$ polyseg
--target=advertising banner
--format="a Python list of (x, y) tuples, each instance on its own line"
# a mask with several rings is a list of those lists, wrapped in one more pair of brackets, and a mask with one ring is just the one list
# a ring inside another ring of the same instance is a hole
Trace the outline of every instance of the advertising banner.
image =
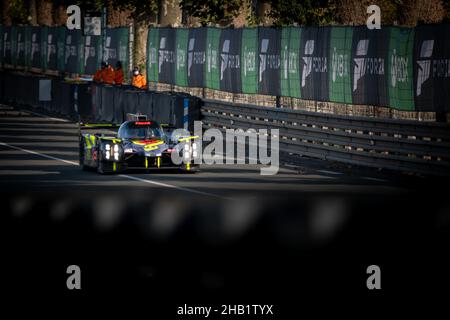
[(281, 59), (280, 55), (281, 51), (281, 30), (274, 28), (259, 28), (258, 35), (258, 79), (259, 93), (261, 94), (279, 96), (280, 94), (280, 73)]
[(258, 53), (258, 28), (246, 28), (242, 30), (241, 58), (241, 73), (242, 93), (250, 94), (254, 94), (258, 93), (258, 61), (257, 57)]
[(176, 29), (176, 56), (175, 79), (175, 84), (179, 86), (188, 87), (187, 72), (187, 50), (189, 34), (189, 29)]
[(414, 29), (391, 27), (390, 30), (388, 55), (387, 76), (387, 82), (389, 106), (398, 110), (413, 111), (414, 109), (413, 82), (413, 57), (414, 35)]
[(204, 81), (205, 87), (216, 90), (220, 90), (220, 65), (219, 46), (221, 35), (221, 29), (215, 28), (207, 28), (206, 49), (206, 65), (204, 71)]
[(102, 36), (95, 36), (84, 36), (84, 43), (83, 66), (83, 74), (93, 75), (100, 67), (102, 60)]
[(219, 44), (220, 60), (220, 90), (230, 92), (237, 93), (241, 93), (241, 80), (240, 59), (241, 39), (242, 29), (223, 29), (221, 32)]
[[(42, 50), (41, 45), (42, 45), (41, 41), (42, 41), (41, 37), (42, 31), (45, 28), (39, 27), (31, 27), (30, 30), (30, 47), (29, 56), (26, 58), (29, 58), (29, 67), (40, 69), (42, 69)], [(28, 51), (27, 54), (28, 56)]]
[(351, 70), (352, 78), (352, 100), (354, 104), (381, 106), (388, 106), (387, 78), (386, 74), (389, 39), (389, 28), (369, 30), (365, 25), (360, 27), (355, 27), (353, 31), (352, 52), (352, 66)]
[[(16, 47), (15, 56), (16, 60), (14, 64), (14, 65), (18, 66), (26, 68), (25, 67), (27, 66), (26, 55), (26, 51), (27, 33), (30, 29), (29, 28), (31, 27), (24, 27), (20, 26), (22, 27), (16, 27), (17, 32), (16, 37)], [(29, 44), (29, 40), (28, 38), (28, 42)]]
[(328, 65), (329, 51), (330, 27), (310, 27), (302, 29), (302, 37), (300, 45), (300, 63), (301, 85), (302, 98), (305, 99), (321, 101), (328, 101), (329, 97), (328, 78)]
[[(126, 70), (128, 65), (129, 59), (129, 28), (112, 28), (106, 30), (104, 42), (103, 55), (103, 60), (108, 62), (114, 69), (117, 61), (121, 61), (124, 70)], [(97, 49), (98, 51), (103, 44), (96, 44)], [(125, 79), (128, 77), (128, 72), (124, 72)], [(98, 37), (96, 36), (90, 36), (93, 37)], [(92, 58), (97, 59), (98, 57)]]
[(187, 51), (187, 71), (188, 87), (195, 87), (199, 88), (204, 86), (204, 70), (206, 57), (205, 50), (206, 43), (207, 29), (205, 28), (190, 28), (189, 31), (189, 37)]
[(51, 70), (57, 70), (57, 60), (58, 62), (57, 55), (57, 51), (58, 37), (57, 28), (47, 28), (46, 40), (45, 42), (46, 48), (44, 62), (45, 60), (45, 68)]
[(3, 64), (11, 65), (15, 64), (14, 63), (13, 57), (15, 57), (16, 47), (16, 28), (14, 27), (10, 27), (6, 26), (4, 27), (3, 28), (3, 49), (2, 53), (3, 59)]
[(64, 60), (65, 67), (64, 70), (68, 73), (82, 73), (81, 69), (80, 58), (83, 54), (82, 47), (83, 47), (81, 31), (79, 30), (66, 30)]
[(4, 47), (4, 28), (1, 24), (0, 27), (0, 65), (3, 65), (3, 61)]
[(159, 33), (158, 60), (157, 59), (158, 74), (159, 82), (170, 84), (175, 84), (175, 39), (176, 33), (175, 29), (169, 28), (160, 28)]
[(280, 92), (282, 96), (285, 96), (297, 98), (302, 98), (300, 87), (301, 83), (300, 62), (300, 46), (302, 30), (301, 28), (289, 27), (282, 28), (281, 37), (281, 59), (280, 82)]
[(415, 108), (418, 111), (450, 112), (450, 40), (449, 42), (450, 26), (448, 23), (443, 25), (437, 25), (419, 26), (416, 28), (414, 45), (414, 61), (413, 65), (414, 73), (414, 86)]
[(147, 45), (147, 82), (159, 82), (158, 71), (158, 60), (159, 38), (159, 28), (150, 28), (148, 32)]
[(329, 82), (329, 100), (333, 102), (352, 104), (351, 67), (352, 65), (351, 60), (353, 27), (332, 27), (330, 33), (330, 41), (328, 63), (329, 69), (328, 74)]
[(63, 72), (65, 69), (65, 59), (66, 39), (66, 30), (68, 30), (64, 27), (58, 27), (54, 29), (56, 29), (57, 39), (57, 68), (58, 70)]

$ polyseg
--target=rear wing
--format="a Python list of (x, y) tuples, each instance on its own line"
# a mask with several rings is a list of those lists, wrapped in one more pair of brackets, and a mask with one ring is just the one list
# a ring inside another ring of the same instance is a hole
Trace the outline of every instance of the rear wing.
[(165, 133), (169, 138), (172, 143), (187, 142), (191, 140), (194, 140), (199, 138), (199, 136), (194, 136), (188, 131), (185, 132), (185, 134), (179, 135), (180, 134), (176, 135), (173, 134), (176, 129), (180, 129), (173, 125), (169, 124), (160, 124), (163, 129)]
[(78, 124), (80, 129), (115, 129), (120, 127), (120, 125), (112, 123), (87, 123), (79, 122)]
[(160, 126), (165, 130), (169, 131), (173, 131), (173, 130), (177, 129), (177, 127), (171, 124), (165, 123), (161, 123)]
[(102, 136), (107, 135), (116, 134), (117, 130), (120, 126), (119, 124), (109, 123), (87, 123), (79, 122), (78, 125), (78, 129), (80, 140), (82, 135), (82, 134), (85, 130), (90, 131), (94, 131), (94, 134), (97, 134)]

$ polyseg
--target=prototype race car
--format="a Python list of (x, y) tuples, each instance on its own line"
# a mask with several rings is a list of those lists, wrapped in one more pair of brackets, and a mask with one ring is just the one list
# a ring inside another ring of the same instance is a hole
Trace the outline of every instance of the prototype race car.
[[(186, 130), (178, 129), (168, 125), (161, 125), (154, 121), (149, 121), (145, 115), (128, 115), (132, 120), (126, 121), (119, 126), (112, 124), (79, 124), (80, 134), (79, 162), (83, 170), (96, 169), (100, 174), (121, 172), (130, 169), (176, 168), (186, 171), (198, 171), (198, 165), (193, 163), (198, 154), (198, 145), (194, 140), (199, 137), (189, 135)], [(82, 133), (83, 130), (95, 130), (104, 131), (100, 133)], [(119, 128), (116, 136), (111, 130)], [(180, 134), (176, 131), (184, 133)]]

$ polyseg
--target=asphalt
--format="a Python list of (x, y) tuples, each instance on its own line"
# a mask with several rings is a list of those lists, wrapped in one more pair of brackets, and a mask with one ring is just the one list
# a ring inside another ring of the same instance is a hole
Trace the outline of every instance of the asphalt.
[(415, 184), (406, 183), (404, 178), (380, 173), (374, 170), (350, 172), (341, 169), (329, 168), (330, 164), (323, 161), (306, 159), (302, 160), (299, 167), (281, 167), (277, 175), (269, 176), (260, 175), (260, 165), (212, 165), (202, 164), (199, 173), (187, 174), (173, 170), (167, 171), (135, 172), (103, 176), (93, 172), (83, 172), (78, 164), (78, 124), (66, 120), (4, 106), (0, 110), (0, 189), (40, 192), (50, 192), (64, 190), (74, 192), (97, 192), (101, 190), (129, 194), (139, 191), (171, 195), (189, 195), (215, 199), (224, 199), (244, 197), (267, 197), (305, 194), (309, 193), (341, 195), (357, 195), (384, 194), (389, 195), (408, 192)]
[[(56, 116), (8, 106), (0, 106), (0, 229), (2, 289), (7, 295), (6, 303), (16, 313), (35, 301), (47, 312), (63, 301), (71, 311), (88, 301), (103, 312), (122, 305), (130, 312), (138, 310), (151, 317), (158, 313), (157, 319), (182, 319), (176, 314), (177, 307), (186, 304), (208, 305), (219, 308), (223, 304), (273, 304), (278, 319), (296, 319), (308, 309), (316, 316), (335, 315), (337, 308), (352, 309), (355, 304), (372, 310), (390, 305), (405, 310), (396, 298), (403, 297), (410, 305), (425, 292), (428, 296), (449, 297), (438, 292), (449, 288), (448, 237), (450, 230), (450, 203), (445, 180), (341, 165), (302, 157), (295, 167), (283, 166), (277, 175), (262, 176), (258, 165), (201, 165), (200, 172), (191, 174), (174, 171), (128, 172), (115, 175), (104, 175), (83, 171), (78, 164), (78, 129), (76, 123)], [(366, 287), (367, 267), (373, 264), (380, 266), (382, 273), (382, 292), (369, 292)], [(82, 273), (82, 290), (74, 292), (66, 289), (67, 267), (73, 264), (80, 266)], [(101, 298), (106, 308), (98, 307)]]

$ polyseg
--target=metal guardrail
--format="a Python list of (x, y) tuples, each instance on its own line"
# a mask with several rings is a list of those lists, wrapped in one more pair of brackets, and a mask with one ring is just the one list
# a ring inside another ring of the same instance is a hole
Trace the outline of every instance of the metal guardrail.
[(214, 127), (224, 129), (261, 129), (268, 128), (279, 129), (280, 136), (279, 149), (286, 154), (304, 156), (356, 165), (387, 169), (406, 172), (412, 172), (435, 175), (450, 175), (450, 124), (441, 123), (345, 116), (285, 109), (262, 107), (238, 104), (231, 104), (217, 101), (205, 100), (201, 112), (205, 128)]

